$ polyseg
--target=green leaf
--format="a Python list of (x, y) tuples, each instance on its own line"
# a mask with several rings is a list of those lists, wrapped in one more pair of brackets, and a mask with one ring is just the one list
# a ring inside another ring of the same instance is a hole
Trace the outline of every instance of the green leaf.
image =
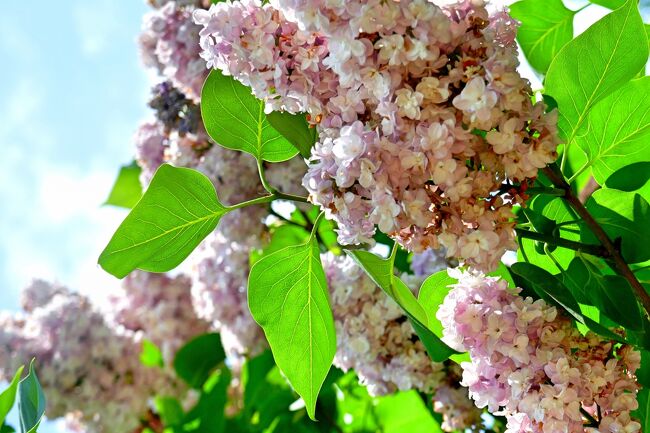
[(227, 391), (232, 378), (230, 372), (226, 369), (219, 369), (210, 375), (202, 387), (201, 395), (199, 401), (195, 407), (185, 416), (183, 430), (187, 433), (221, 433), (225, 432), (225, 423), (226, 419), (224, 411), (227, 401)]
[(360, 250), (345, 250), (374, 282), (396, 302), (405, 312), (418, 336), (424, 345), (430, 357), (437, 362), (442, 362), (457, 352), (452, 349), (444, 343), (440, 339), (429, 327), (429, 320), (426, 312), (413, 293), (403, 281), (394, 275), (394, 263), (398, 247), (394, 247), (389, 259), (383, 259), (371, 252)]
[(578, 303), (569, 290), (559, 279), (545, 270), (534, 265), (527, 263), (518, 262), (513, 264), (511, 268), (515, 280), (520, 287), (532, 289), (540, 297), (549, 303), (560, 306), (579, 323), (599, 334), (615, 341), (623, 341), (620, 336), (616, 335), (608, 329), (588, 317), (584, 316)]
[(582, 323), (583, 319), (578, 303), (565, 286), (553, 275), (543, 269), (528, 263), (517, 262), (510, 267), (512, 272), (527, 282), (540, 297), (550, 303), (560, 306), (572, 316)]
[(156, 172), (149, 187), (142, 198), (121, 224), (98, 259), (101, 268), (121, 279), (136, 268), (152, 272), (166, 272), (180, 264), (208, 234), (214, 230), (220, 218), (230, 210), (219, 202), (213, 185), (206, 176), (195, 170), (184, 168), (177, 168), (164, 163)]
[(329, 304), (326, 278), (320, 259), (319, 245), (313, 232), (308, 242), (301, 245), (286, 247), (259, 260), (252, 268), (249, 276), (248, 293), (249, 307), (253, 317), (264, 331), (278, 366), (286, 376), (294, 389), (304, 400), (309, 417), (314, 419), (316, 401), (319, 391), (330, 368), (336, 349), (336, 340), (333, 317)]
[(286, 224), (271, 228), (272, 234), (271, 242), (260, 251), (259, 249), (257, 254), (251, 256), (251, 260), (250, 264), (252, 265), (262, 258), (286, 247), (303, 243), (307, 241), (310, 235), (310, 233), (304, 228), (300, 226), (292, 224)]
[(15, 433), (16, 429), (11, 426), (7, 424), (0, 424), (0, 433)]
[(418, 300), (420, 304), (425, 310), (428, 320), (428, 327), (436, 336), (441, 337), (443, 328), (441, 322), (437, 319), (436, 314), (438, 309), (451, 289), (451, 285), (455, 284), (457, 281), (448, 275), (447, 270), (442, 270), (430, 276), (423, 282), (418, 295)]
[(424, 327), (428, 327), (428, 319), (425, 311), (419, 303), (413, 293), (399, 278), (394, 275), (394, 263), (397, 247), (394, 247), (391, 255), (388, 259), (384, 259), (370, 252), (361, 250), (346, 250), (346, 253), (351, 256), (354, 260), (378, 286), (392, 298), (408, 315), (421, 323)]
[(142, 186), (139, 177), (142, 170), (135, 161), (130, 164), (121, 167), (116, 180), (107, 200), (104, 204), (116, 206), (130, 209), (139, 201), (142, 196)]
[[(620, 237), (622, 254), (628, 263), (637, 263), (650, 259), (650, 226), (648, 222), (650, 218), (650, 205), (640, 194), (610, 189), (601, 189), (594, 192), (586, 204), (588, 210), (613, 241)], [(581, 226), (581, 240), (586, 243), (598, 243), (597, 239), (586, 225)]]
[(0, 426), (4, 423), (7, 415), (13, 406), (14, 404), (19, 382), (24, 368), (24, 366), (19, 367), (7, 389), (4, 390), (0, 395)]
[(573, 19), (575, 12), (566, 8), (561, 0), (545, 0), (542, 13), (540, 13), (540, 5), (539, 0), (523, 0), (512, 4), (510, 8), (510, 15), (522, 23), (517, 32), (517, 38), (530, 64), (540, 72), (546, 72), (553, 59), (564, 45), (573, 38)]
[(414, 433), (442, 433), (442, 429), (436, 421), (416, 391), (401, 392), (379, 399), (377, 404), (374, 410), (379, 424), (383, 433), (401, 433), (405, 432)]
[(615, 275), (602, 275), (595, 265), (579, 254), (571, 263), (567, 271), (563, 273), (565, 284), (570, 288), (573, 295), (579, 303), (595, 306), (611, 319), (629, 329), (638, 330), (643, 329), (641, 312), (632, 289), (627, 281), (622, 277)]
[(170, 397), (163, 397), (159, 396), (154, 398), (154, 404), (157, 414), (160, 415), (165, 427), (178, 426), (182, 424), (184, 420), (184, 412), (182, 406), (176, 398)]
[(22, 433), (35, 433), (40, 423), (46, 407), (46, 399), (38, 379), (34, 370), (34, 360), (32, 360), (29, 369), (29, 374), (19, 382), (18, 389), (18, 404), (20, 425)]
[(265, 116), (268, 122), (288, 140), (300, 153), (305, 159), (311, 157), (311, 149), (317, 140), (317, 132), (315, 127), (309, 125), (305, 114), (293, 114), (286, 112), (273, 111)]
[(253, 358), (246, 361), (242, 369), (242, 384), (244, 388), (244, 411), (249, 412), (256, 400), (262, 399), (264, 389), (264, 382), (267, 375), (275, 366), (271, 351), (266, 350), (261, 354)]
[(648, 58), (648, 45), (636, 0), (627, 0), (624, 6), (609, 14), (594, 24), (588, 29), (563, 47), (550, 65), (545, 81), (545, 91), (557, 101), (559, 108), (559, 128), (568, 143), (572, 142), (578, 130), (586, 119), (589, 110), (599, 101), (628, 81), (644, 66)]
[(645, 198), (650, 200), (650, 162), (641, 162), (628, 165), (618, 170), (614, 173), (606, 180), (605, 185), (607, 188), (616, 189), (628, 192), (637, 192)]
[(225, 76), (217, 70), (212, 70), (205, 81), (202, 91), (201, 100), (201, 111), (206, 131), (220, 145), (227, 148), (247, 152), (259, 160), (274, 162), (286, 161), (297, 154), (298, 150), (271, 125), (264, 114), (264, 102), (259, 100), (251, 93), (251, 89), (240, 83), (230, 76)]
[(156, 344), (149, 340), (145, 339), (142, 342), (142, 347), (140, 355), (140, 361), (142, 365), (149, 367), (164, 367), (164, 361), (162, 353)]
[(219, 334), (213, 333), (207, 333), (195, 337), (178, 350), (175, 356), (173, 364), (176, 373), (191, 386), (198, 389), (202, 387), (214, 369), (225, 360), (225, 353), (222, 346)]
[(578, 134), (576, 142), (588, 156), (588, 162), (583, 169), (590, 167), (595, 180), (602, 186), (608, 177), (617, 170), (629, 164), (650, 161), (650, 101), (647, 97), (650, 92), (650, 77), (645, 77), (629, 82), (594, 106), (588, 115)]
[(591, 3), (603, 6), (613, 10), (618, 8), (624, 5), (626, 1), (624, 0), (590, 0)]

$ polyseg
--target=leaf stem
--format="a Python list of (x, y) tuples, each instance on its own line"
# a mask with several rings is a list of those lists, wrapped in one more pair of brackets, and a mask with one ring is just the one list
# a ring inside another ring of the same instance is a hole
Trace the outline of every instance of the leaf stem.
[(515, 231), (518, 236), (529, 239), (543, 242), (550, 245), (561, 247), (581, 252), (600, 257), (606, 258), (610, 258), (608, 251), (600, 245), (592, 245), (553, 236), (542, 233), (527, 230), (520, 228), (516, 228)]
[(263, 165), (263, 161), (260, 159), (258, 159), (257, 162), (258, 169), (260, 180), (265, 190), (272, 194), (274, 194), (277, 192), (276, 189), (271, 186), (266, 179)]
[(619, 249), (609, 237), (605, 231), (589, 212), (579, 199), (573, 192), (569, 183), (568, 183), (555, 163), (542, 169), (545, 174), (555, 186), (565, 191), (564, 199), (571, 205), (597, 238), (601, 244), (607, 251), (613, 264), (608, 261), (608, 263), (617, 273), (625, 278), (630, 284), (638, 299), (643, 306), (646, 314), (650, 316), (650, 296), (631, 270), (629, 266), (625, 261)]
[(275, 193), (273, 194), (242, 202), (228, 207), (229, 210), (233, 210), (253, 205), (269, 203), (276, 199)]
[(312, 232), (311, 236), (318, 235), (318, 227), (320, 223), (324, 217), (325, 213), (324, 212), (320, 212), (313, 224)]

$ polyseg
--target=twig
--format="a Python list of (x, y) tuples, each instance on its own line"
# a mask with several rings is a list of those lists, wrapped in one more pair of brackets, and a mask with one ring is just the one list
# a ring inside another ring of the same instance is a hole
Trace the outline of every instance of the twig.
[(642, 304), (646, 314), (650, 316), (650, 296), (634, 274), (624, 259), (619, 249), (609, 237), (600, 225), (593, 217), (579, 199), (574, 193), (557, 166), (553, 164), (542, 169), (545, 174), (548, 178), (555, 186), (564, 190), (565, 194), (563, 198), (568, 202), (587, 225), (602, 245), (607, 251), (613, 264), (613, 269), (626, 279), (630, 284), (638, 299)]

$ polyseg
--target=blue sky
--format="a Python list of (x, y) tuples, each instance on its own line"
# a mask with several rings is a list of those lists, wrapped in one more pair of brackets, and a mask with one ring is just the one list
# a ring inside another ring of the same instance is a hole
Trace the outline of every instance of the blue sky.
[[(136, 41), (142, 16), (149, 8), (143, 1), (68, 0), (55, 2), (4, 2), (0, 16), (0, 143), (2, 150), (0, 161), (0, 310), (17, 310), (19, 306), (19, 290), (34, 277), (54, 279), (99, 299), (117, 284), (115, 280), (98, 269), (95, 263), (101, 249), (123, 217), (124, 211), (100, 206), (108, 193), (120, 164), (132, 160), (131, 137), (140, 120), (149, 114), (146, 104), (150, 80), (139, 63)], [(48, 433), (62, 430), (58, 423), (45, 423), (38, 431)], [(18, 428), (14, 414), (9, 421)]]
[(82, 291), (102, 292), (102, 285), (113, 282), (93, 265), (103, 243), (123, 214), (119, 210), (99, 207), (110, 187), (119, 165), (132, 159), (131, 136), (141, 118), (147, 114), (146, 100), (149, 86), (145, 72), (139, 63), (136, 41), (142, 15), (148, 8), (143, 1), (116, 2), (108, 0), (91, 1), (78, 0), (61, 2), (39, 2), (38, 8), (27, 2), (7, 2), (0, 17), (0, 137), (3, 155), (0, 161), (0, 309), (18, 308), (18, 291), (34, 276), (56, 279)]

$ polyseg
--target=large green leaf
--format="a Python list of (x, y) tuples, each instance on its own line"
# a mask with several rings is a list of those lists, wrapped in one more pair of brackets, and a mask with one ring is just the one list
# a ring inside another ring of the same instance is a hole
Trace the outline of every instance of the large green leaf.
[(194, 388), (201, 388), (206, 381), (210, 376), (211, 372), (225, 360), (225, 354), (219, 334), (213, 333), (208, 333), (195, 337), (178, 350), (175, 356), (173, 364), (177, 374), (191, 386)]
[(591, 3), (597, 4), (606, 7), (610, 9), (616, 9), (624, 5), (625, 4), (625, 0), (590, 0)]
[(309, 125), (304, 114), (293, 114), (286, 112), (281, 112), (275, 111), (266, 115), (268, 122), (278, 131), (297, 149), (304, 158), (309, 158), (311, 154), (311, 149), (317, 140), (317, 132), (315, 127)]
[(327, 283), (320, 259), (319, 245), (313, 232), (308, 242), (301, 245), (287, 247), (262, 258), (252, 267), (249, 278), (248, 290), (249, 308), (256, 322), (263, 328), (277, 364), (298, 394), (303, 398), (310, 418), (314, 418), (316, 401), (319, 391), (330, 368), (336, 349), (336, 339), (333, 318), (328, 299)]
[(565, 283), (579, 303), (595, 306), (610, 318), (629, 329), (638, 330), (643, 329), (642, 316), (636, 298), (627, 280), (617, 275), (602, 275), (595, 265), (582, 255), (578, 254), (571, 263), (567, 271), (563, 274)]
[(381, 427), (382, 433), (401, 433), (405, 432), (414, 433), (442, 433), (442, 429), (436, 421), (416, 391), (401, 392), (379, 399), (374, 410), (378, 423)]
[(406, 313), (426, 327), (428, 327), (428, 320), (426, 312), (418, 302), (414, 294), (399, 278), (394, 275), (394, 263), (397, 247), (394, 247), (390, 258), (384, 259), (370, 252), (362, 250), (345, 250), (374, 282), (402, 307)]
[(403, 281), (394, 275), (394, 263), (396, 255), (397, 247), (394, 247), (389, 258), (385, 259), (367, 251), (359, 250), (345, 250), (374, 282), (396, 302), (402, 308), (409, 319), (415, 331), (427, 350), (430, 357), (437, 362), (442, 362), (457, 352), (445, 344), (430, 328), (427, 313), (413, 293)]
[(230, 209), (220, 203), (213, 185), (206, 176), (195, 170), (184, 168), (177, 168), (164, 163), (156, 172), (149, 187), (142, 198), (121, 224), (99, 258), (99, 263), (104, 270), (121, 279), (136, 268), (153, 272), (166, 272), (180, 264), (208, 234), (214, 230), (219, 220)]
[(510, 267), (513, 273), (526, 281), (541, 298), (552, 304), (560, 306), (572, 316), (580, 321), (583, 319), (578, 303), (567, 288), (554, 276), (545, 270), (533, 265), (526, 263), (519, 262), (514, 264)]
[(107, 200), (104, 204), (127, 208), (132, 208), (142, 196), (142, 186), (139, 177), (142, 170), (135, 161), (130, 164), (121, 167), (116, 180)]
[(558, 306), (564, 309), (567, 314), (572, 317), (580, 324), (584, 325), (593, 331), (601, 335), (616, 341), (623, 341), (620, 336), (616, 335), (604, 326), (583, 314), (579, 304), (573, 296), (570, 290), (555, 276), (543, 269), (534, 265), (527, 263), (518, 262), (513, 264), (510, 268), (518, 286), (534, 291), (541, 298), (550, 303)]
[(510, 5), (510, 14), (522, 23), (517, 32), (517, 38), (530, 64), (540, 72), (546, 72), (553, 59), (564, 45), (573, 38), (573, 19), (575, 12), (566, 8), (561, 0), (545, 0), (542, 14), (540, 10), (540, 0), (522, 0)]
[(209, 135), (219, 144), (227, 148), (247, 152), (259, 160), (278, 162), (288, 160), (297, 154), (298, 150), (269, 123), (264, 112), (264, 102), (257, 99), (251, 92), (250, 88), (243, 85), (230, 76), (225, 76), (217, 70), (212, 70), (204, 84), (201, 97), (201, 111), (205, 127)]
[(232, 378), (230, 371), (224, 368), (215, 371), (211, 374), (201, 388), (201, 395), (199, 400), (195, 407), (185, 416), (183, 430), (187, 432), (196, 433), (221, 433), (225, 432), (225, 425), (226, 417), (224, 412), (227, 401), (227, 391)]
[[(640, 194), (604, 188), (596, 191), (587, 202), (586, 206), (590, 213), (613, 240), (620, 238), (622, 254), (629, 263), (637, 263), (650, 259), (650, 217), (650, 205)], [(581, 238), (584, 243), (598, 243), (597, 239), (584, 223), (581, 228)]]
[(4, 390), (0, 395), (0, 425), (3, 425), (7, 415), (13, 406), (14, 404), (19, 382), (24, 368), (23, 366), (19, 367), (7, 389)]
[(577, 136), (576, 142), (588, 156), (588, 162), (585, 167), (591, 167), (593, 176), (601, 186), (613, 172), (629, 164), (650, 161), (650, 100), (647, 96), (650, 92), (650, 77), (645, 77), (629, 82), (594, 106), (588, 115)]
[(435, 335), (442, 338), (442, 332), (443, 328), (441, 322), (437, 319), (436, 314), (438, 309), (451, 289), (451, 285), (455, 284), (456, 280), (448, 275), (447, 270), (442, 270), (430, 276), (423, 282), (418, 295), (418, 300), (420, 304), (425, 310), (428, 320), (428, 326)]
[(636, 0), (628, 0), (624, 6), (601, 19), (583, 33), (563, 47), (550, 65), (545, 81), (545, 91), (557, 101), (560, 113), (559, 127), (568, 144), (572, 142), (578, 130), (585, 120), (590, 109), (599, 101), (635, 76), (648, 60), (648, 45)]
[(31, 361), (29, 369), (29, 374), (19, 382), (18, 389), (18, 404), (20, 425), (22, 433), (32, 433), (36, 432), (44, 413), (46, 405), (46, 399), (38, 379), (34, 370), (34, 360)]

